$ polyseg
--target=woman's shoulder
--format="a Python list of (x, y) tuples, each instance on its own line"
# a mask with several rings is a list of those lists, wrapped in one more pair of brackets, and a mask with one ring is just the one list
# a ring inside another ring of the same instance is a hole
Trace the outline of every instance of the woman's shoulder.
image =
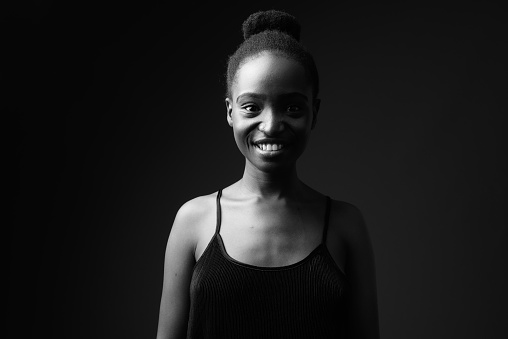
[(216, 209), (216, 202), (217, 192), (209, 194), (195, 197), (187, 201), (180, 206), (176, 214), (172, 228), (172, 233), (185, 233), (187, 237), (191, 237), (195, 238), (196, 235), (200, 234), (203, 226), (208, 224), (210, 220), (214, 217)]
[(332, 204), (329, 225), (329, 233), (339, 244), (346, 246), (347, 249), (357, 257), (367, 257), (372, 250), (370, 235), (362, 212), (358, 206), (348, 202), (337, 200), (332, 200)]
[(210, 194), (198, 196), (187, 201), (180, 206), (177, 212), (175, 219), (182, 222), (194, 224), (211, 213), (215, 211), (216, 207), (217, 192), (215, 192)]
[(194, 218), (198, 217), (203, 214), (208, 212), (210, 208), (215, 206), (217, 196), (217, 192), (215, 192), (210, 194), (198, 196), (191, 199), (183, 203), (180, 207), (177, 213), (180, 217), (185, 218)]
[(331, 212), (333, 216), (339, 218), (344, 219), (344, 218), (352, 220), (359, 219), (363, 218), (360, 208), (356, 205), (352, 203), (341, 200), (331, 198)]
[(341, 200), (332, 199), (331, 203), (329, 224), (331, 229), (336, 233), (339, 234), (347, 239), (352, 240), (362, 236), (367, 231), (363, 214), (360, 208), (356, 205), (352, 203)]

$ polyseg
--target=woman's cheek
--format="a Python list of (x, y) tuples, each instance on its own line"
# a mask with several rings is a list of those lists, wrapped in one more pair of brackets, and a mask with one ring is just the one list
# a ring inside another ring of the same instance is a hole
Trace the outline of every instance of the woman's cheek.
[(240, 126), (236, 125), (236, 127), (234, 124), (234, 138), (237, 145), (237, 146), (241, 152), (242, 151), (248, 147), (247, 142), (248, 144), (248, 136), (246, 133), (245, 129)]

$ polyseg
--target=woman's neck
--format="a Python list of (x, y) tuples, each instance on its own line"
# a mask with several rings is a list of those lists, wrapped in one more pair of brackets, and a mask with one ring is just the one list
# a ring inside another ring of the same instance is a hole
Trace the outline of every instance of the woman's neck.
[(296, 167), (291, 168), (286, 171), (272, 172), (264, 172), (256, 168), (251, 164), (247, 163), (244, 172), (243, 176), (239, 183), (241, 189), (247, 194), (256, 196), (265, 199), (274, 199), (276, 200), (281, 199), (294, 198), (300, 194), (305, 186), (298, 177)]

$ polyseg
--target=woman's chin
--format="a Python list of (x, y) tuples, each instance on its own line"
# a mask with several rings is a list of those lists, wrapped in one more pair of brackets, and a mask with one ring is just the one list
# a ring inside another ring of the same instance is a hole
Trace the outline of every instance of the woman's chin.
[(285, 174), (291, 172), (294, 168), (296, 164), (294, 162), (284, 161), (285, 162), (279, 161), (249, 161), (251, 166), (261, 172), (269, 174)]

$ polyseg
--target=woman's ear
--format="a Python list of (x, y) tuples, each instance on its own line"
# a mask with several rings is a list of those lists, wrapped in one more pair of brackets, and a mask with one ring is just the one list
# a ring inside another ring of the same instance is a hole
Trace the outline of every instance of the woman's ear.
[(228, 98), (226, 98), (225, 101), (227, 113), (227, 119), (228, 123), (231, 127), (233, 126), (232, 115), (232, 104), (230, 99)]
[(313, 105), (313, 112), (311, 129), (314, 129), (317, 122), (317, 118), (321, 102), (321, 100), (319, 99), (315, 99)]

